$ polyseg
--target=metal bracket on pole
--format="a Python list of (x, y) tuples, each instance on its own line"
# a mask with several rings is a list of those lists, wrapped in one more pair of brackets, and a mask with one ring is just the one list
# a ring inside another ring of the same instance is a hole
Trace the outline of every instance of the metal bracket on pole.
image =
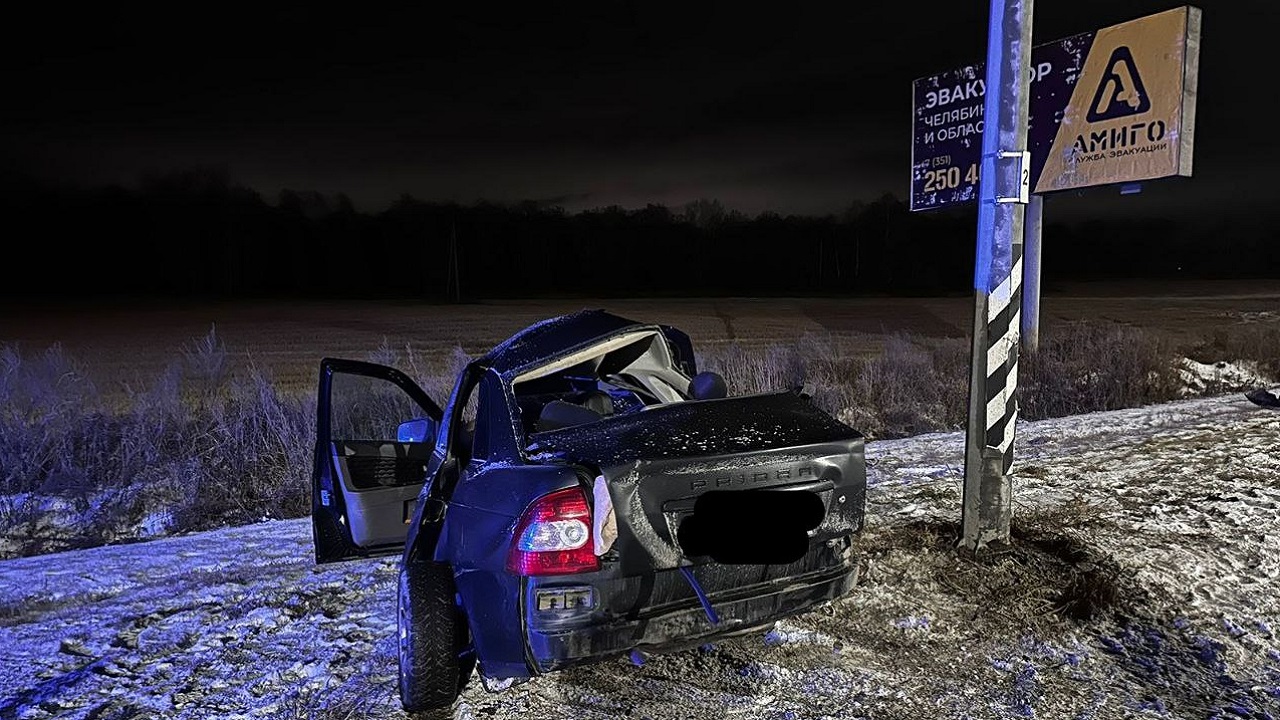
[(995, 202), (1028, 204), (1030, 196), (1030, 151), (1000, 151), (996, 157), (996, 169), (997, 185)]

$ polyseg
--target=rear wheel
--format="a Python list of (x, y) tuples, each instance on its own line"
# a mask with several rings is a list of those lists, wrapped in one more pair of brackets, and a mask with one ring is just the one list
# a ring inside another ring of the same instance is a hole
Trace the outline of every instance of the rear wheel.
[(403, 707), (408, 713), (450, 707), (467, 683), (474, 668), (475, 658), (470, 642), (465, 617), (455, 601), (456, 591), (451, 567), (443, 563), (423, 562), (400, 568), (398, 588), (398, 646), (400, 693)]

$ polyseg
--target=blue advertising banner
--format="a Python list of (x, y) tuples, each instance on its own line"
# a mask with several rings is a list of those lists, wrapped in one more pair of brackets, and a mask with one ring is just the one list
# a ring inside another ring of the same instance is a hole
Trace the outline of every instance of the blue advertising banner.
[[(1199, 34), (1199, 9), (1185, 7), (1034, 47), (1031, 54), (1028, 147), (1031, 157), (1032, 193), (1190, 174)], [(983, 122), (985, 64), (980, 63), (916, 80), (913, 84), (913, 136), (910, 208), (914, 211), (941, 208), (977, 199)]]

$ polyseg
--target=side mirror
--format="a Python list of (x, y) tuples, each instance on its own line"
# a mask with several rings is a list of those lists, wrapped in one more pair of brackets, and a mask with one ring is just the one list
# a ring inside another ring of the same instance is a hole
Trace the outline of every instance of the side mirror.
[(717, 373), (708, 371), (703, 371), (694, 376), (689, 385), (689, 395), (696, 400), (708, 400), (725, 398), (728, 394), (727, 384), (723, 377)]
[(406, 443), (434, 442), (438, 424), (430, 418), (417, 418), (399, 424), (397, 431), (397, 442)]

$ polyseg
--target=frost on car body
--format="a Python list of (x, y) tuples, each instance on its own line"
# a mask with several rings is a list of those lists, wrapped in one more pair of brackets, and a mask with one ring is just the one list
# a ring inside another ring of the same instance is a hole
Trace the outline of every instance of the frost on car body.
[(649, 652), (696, 646), (716, 637), (754, 631), (848, 592), (857, 578), (850, 547), (863, 522), (866, 485), (863, 436), (818, 409), (801, 390), (742, 397), (724, 397), (722, 379), (697, 372), (689, 338), (672, 327), (638, 323), (601, 311), (584, 311), (532, 325), (465, 367), (443, 409), (398, 370), (368, 363), (328, 359), (321, 362), (313, 499), (313, 532), (317, 562), (401, 553), (400, 614), (401, 699), (409, 710), (448, 705), (465, 684), (475, 664), (488, 687), (640, 649)]

